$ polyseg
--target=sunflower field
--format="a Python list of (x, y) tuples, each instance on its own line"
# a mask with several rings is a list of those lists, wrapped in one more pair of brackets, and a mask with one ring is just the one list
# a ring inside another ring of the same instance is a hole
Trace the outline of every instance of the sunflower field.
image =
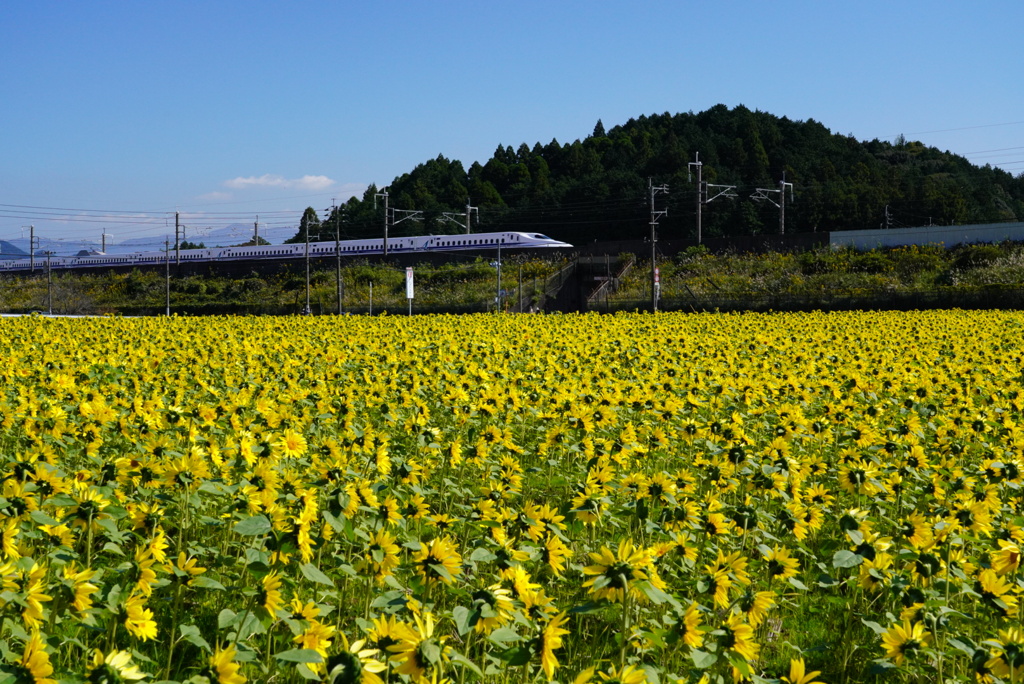
[(518, 315), (293, 318), (9, 319), (0, 320), (0, 684), (75, 682), (313, 682), (661, 684), (680, 682), (1024, 682), (1021, 547), (1024, 543), (1024, 313), (937, 311), (917, 313)]

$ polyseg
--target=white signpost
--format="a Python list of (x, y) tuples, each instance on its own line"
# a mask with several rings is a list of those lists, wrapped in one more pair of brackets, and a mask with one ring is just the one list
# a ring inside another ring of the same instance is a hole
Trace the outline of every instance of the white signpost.
[(406, 267), (406, 294), (408, 302), (408, 315), (411, 316), (412, 310), (412, 301), (414, 297), (414, 276), (413, 267)]
[(657, 304), (660, 298), (660, 268), (655, 267), (654, 272), (654, 285), (653, 283), (654, 291), (653, 296), (654, 306), (655, 312), (657, 309)]

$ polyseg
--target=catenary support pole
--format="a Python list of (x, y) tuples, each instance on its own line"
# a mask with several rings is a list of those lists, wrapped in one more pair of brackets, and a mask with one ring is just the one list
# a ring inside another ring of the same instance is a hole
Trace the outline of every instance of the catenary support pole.
[(165, 312), (166, 316), (170, 317), (170, 259), (169, 240), (165, 238)]
[(343, 288), (341, 262), (340, 239), (340, 217), (335, 205), (335, 199), (332, 197), (332, 210), (335, 214), (336, 255), (337, 301), (338, 310), (337, 312), (339, 316), (343, 314)]
[(53, 253), (48, 250), (46, 254), (47, 282), (47, 301), (48, 315), (53, 315), (52, 296), (52, 285), (51, 262), (51, 254)]

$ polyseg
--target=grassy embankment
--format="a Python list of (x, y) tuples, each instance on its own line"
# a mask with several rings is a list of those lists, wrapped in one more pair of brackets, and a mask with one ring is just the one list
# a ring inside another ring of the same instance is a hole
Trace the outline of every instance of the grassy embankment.
[[(301, 262), (289, 272), (273, 274), (251, 273), (243, 277), (173, 276), (170, 281), (171, 311), (189, 314), (280, 314), (299, 313), (305, 304), (305, 275)], [(53, 311), (59, 314), (156, 314), (165, 311), (166, 281), (163, 269), (125, 272), (52, 273), (51, 292)], [(493, 308), (497, 289), (495, 268), (487, 261), (480, 259), (468, 264), (416, 265), (414, 311), (485, 311)], [(365, 314), (371, 307), (371, 285), (373, 311), (406, 312), (407, 305), (404, 268), (358, 262), (342, 267), (344, 311)], [(31, 276), (0, 279), (0, 312), (16, 313), (48, 309), (47, 275), (43, 271)], [(521, 265), (524, 303), (528, 307), (548, 276), (562, 266), (558, 261), (535, 260), (519, 263), (509, 259), (503, 266), (503, 288), (506, 292), (506, 306), (514, 308), (519, 302), (518, 284)], [(311, 273), (310, 303), (313, 314), (337, 312), (337, 291), (336, 270), (320, 268)]]
[[(982, 301), (1024, 288), (1024, 244), (1008, 243), (999, 245), (975, 245), (946, 249), (940, 246), (915, 246), (859, 252), (851, 249), (821, 249), (801, 252), (758, 254), (713, 254), (701, 247), (692, 248), (659, 263), (662, 302), (686, 307), (687, 302), (703, 304), (746, 302), (755, 309), (758, 304), (777, 302), (820, 303), (823, 309), (842, 301), (883, 302), (887, 299), (913, 302), (915, 298)], [(620, 307), (649, 299), (650, 286), (649, 263), (641, 262), (627, 275), (617, 293), (609, 295), (610, 305)]]

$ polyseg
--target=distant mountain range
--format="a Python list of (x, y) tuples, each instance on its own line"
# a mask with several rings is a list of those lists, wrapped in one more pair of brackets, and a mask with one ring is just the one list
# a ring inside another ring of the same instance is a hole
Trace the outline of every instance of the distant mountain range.
[[(244, 243), (252, 238), (252, 224), (233, 224), (202, 234), (188, 234), (185, 239), (194, 243), (202, 243), (208, 247), (223, 247)], [(101, 242), (94, 240), (50, 240), (40, 235), (36, 255), (41, 256), (49, 251), (58, 256), (73, 256), (82, 251), (99, 251), (102, 247)], [(165, 237), (157, 235), (132, 238), (115, 242), (107, 239), (106, 254), (125, 254), (148, 251), (163, 251)], [(8, 241), (0, 240), (0, 258), (27, 258), (29, 254), (29, 238)], [(297, 226), (261, 228), (259, 236), (277, 245), (295, 235), (297, 230)]]
[(3, 240), (0, 240), (0, 259), (4, 259), (17, 258), (23, 256), (28, 256), (28, 252), (21, 249), (11, 242)]

